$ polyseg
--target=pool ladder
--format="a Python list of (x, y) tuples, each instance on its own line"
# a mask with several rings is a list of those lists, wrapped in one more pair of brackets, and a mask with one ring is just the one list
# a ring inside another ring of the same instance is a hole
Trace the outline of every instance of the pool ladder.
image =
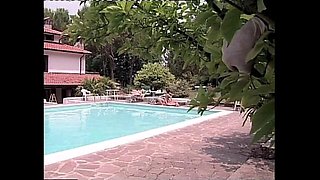
[(57, 100), (55, 94), (50, 94), (49, 101), (50, 102), (57, 102)]

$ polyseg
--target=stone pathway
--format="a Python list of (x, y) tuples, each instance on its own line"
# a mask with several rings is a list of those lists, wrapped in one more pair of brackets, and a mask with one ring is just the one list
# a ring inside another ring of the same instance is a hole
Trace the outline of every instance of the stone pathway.
[(274, 162), (258, 159), (248, 159), (250, 139), (248, 133), (250, 129), (249, 125), (242, 127), (242, 119), (238, 111), (234, 113), (194, 125), (169, 132), (143, 140), (90, 154), (61, 162), (56, 163), (45, 166), (45, 178), (52, 178), (57, 179), (70, 178), (100, 180), (106, 179), (117, 180), (131, 179), (140, 180), (227, 180), (242, 180), (246, 179), (263, 180), (274, 180)]

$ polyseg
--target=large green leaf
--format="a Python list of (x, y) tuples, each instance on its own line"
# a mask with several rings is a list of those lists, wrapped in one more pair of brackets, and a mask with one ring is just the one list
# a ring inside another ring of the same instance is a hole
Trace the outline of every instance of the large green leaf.
[(124, 1), (119, 1), (115, 3), (120, 6), (123, 10), (125, 10), (126, 4), (128, 2)]
[(171, 38), (163, 37), (161, 37), (158, 41), (158, 42), (162, 42), (171, 40)]
[(125, 10), (127, 13), (129, 12), (134, 3), (134, 1), (126, 1)]
[(209, 53), (213, 52), (215, 47), (208, 45), (210, 44), (205, 44), (204, 48), (204, 52), (205, 51)]
[(275, 55), (275, 48), (272, 46), (270, 45), (268, 45), (266, 46), (269, 53), (273, 55)]
[(129, 47), (123, 46), (122, 47), (117, 50), (117, 51), (119, 55), (123, 54), (128, 51)]
[(254, 90), (253, 91), (254, 95), (263, 95), (271, 93), (275, 93), (275, 89), (274, 84), (268, 84), (266, 85), (262, 85), (256, 89)]
[(275, 72), (274, 69), (274, 61), (270, 61), (267, 67), (265, 77), (268, 81), (274, 81)]
[(274, 117), (268, 122), (260, 129), (255, 133), (252, 141), (253, 143), (256, 142), (262, 138), (266, 136), (270, 135), (274, 132), (275, 128), (275, 119)]
[(257, 105), (257, 104), (260, 100), (261, 99), (260, 96), (256, 95), (252, 95), (254, 94), (252, 92), (251, 94), (249, 90), (248, 92), (244, 93), (243, 97), (241, 99), (241, 105), (245, 108), (251, 107), (252, 106)]
[(144, 1), (141, 2), (143, 8), (148, 11), (148, 9), (149, 11), (152, 3), (153, 2)]
[(240, 18), (247, 20), (249, 20), (253, 18), (254, 16), (254, 14), (249, 15), (245, 14), (241, 14)]
[(206, 36), (208, 41), (214, 41), (218, 39), (219, 37), (220, 31), (212, 27), (211, 26), (208, 30), (207, 35), (208, 36)]
[(124, 14), (119, 14), (115, 16), (110, 17), (112, 18), (112, 22), (111, 20), (108, 27), (111, 29), (118, 28), (121, 23), (122, 23), (124, 18)]
[(215, 69), (215, 64), (216, 64), (214, 60), (215, 59), (210, 59), (212, 60), (208, 62), (207, 61), (206, 66), (210, 74), (211, 70), (212, 71), (214, 72), (216, 68)]
[(222, 88), (224, 88), (230, 84), (235, 82), (237, 79), (236, 80), (237, 76), (237, 74), (238, 73), (234, 72), (230, 74), (231, 75), (223, 79), (219, 87)]
[(215, 15), (213, 15), (209, 17), (206, 22), (206, 28), (213, 27), (218, 27), (219, 30), (220, 26), (220, 23), (219, 18)]
[(122, 8), (118, 6), (112, 5), (113, 6), (109, 6), (104, 9), (101, 11), (99, 12), (104, 13), (120, 13), (120, 12), (124, 13), (123, 9)]
[(248, 84), (249, 86), (249, 78), (250, 77), (247, 76), (239, 78), (237, 82), (233, 85), (230, 91), (229, 101), (233, 101), (240, 100), (242, 96), (242, 93), (245, 88), (246, 91)]
[(213, 15), (214, 15), (212, 11), (210, 10), (203, 12), (199, 14), (196, 18), (194, 22), (195, 26), (198, 26), (205, 23), (208, 18)]
[(262, 128), (268, 123), (273, 120), (274, 120), (274, 115), (275, 117), (274, 111), (274, 107), (275, 103), (274, 99), (273, 99), (268, 102), (264, 104), (253, 114), (252, 119), (252, 125), (250, 133), (254, 133), (258, 130)]
[(222, 74), (229, 71), (226, 65), (225, 65), (221, 60), (217, 69), (216, 73), (221, 74)]
[(254, 68), (261, 74), (263, 74), (265, 69), (266, 63), (263, 63), (259, 62), (254, 64)]
[(209, 95), (202, 86), (200, 86), (196, 97), (195, 100), (194, 102), (193, 100), (193, 104), (198, 106), (198, 112), (201, 116), (203, 113), (207, 108), (208, 104), (213, 102), (213, 98), (209, 96)]
[(247, 55), (246, 58), (246, 62), (247, 62), (255, 58), (261, 51), (265, 46), (265, 44), (264, 40), (267, 35), (271, 33), (268, 31), (266, 31), (266, 32), (261, 35), (261, 36), (255, 44), (255, 45)]
[(264, 0), (257, 0), (257, 4), (258, 12), (261, 12), (266, 9), (266, 7), (263, 1)]
[(264, 42), (262, 41), (258, 41), (255, 45), (253, 49), (247, 54), (246, 58), (246, 62), (247, 62), (255, 58), (261, 51), (264, 47)]
[(239, 9), (232, 8), (234, 9), (230, 9), (226, 14), (222, 22), (221, 27), (220, 29), (221, 33), (227, 42), (231, 42), (232, 38), (233, 38), (234, 34), (240, 27), (240, 19), (241, 11), (237, 10)]

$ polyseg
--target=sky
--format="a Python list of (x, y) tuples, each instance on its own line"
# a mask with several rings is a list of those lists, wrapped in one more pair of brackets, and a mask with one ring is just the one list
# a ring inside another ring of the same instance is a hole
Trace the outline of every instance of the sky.
[(80, 1), (44, 1), (44, 8), (48, 8), (54, 10), (58, 8), (63, 8), (68, 10), (69, 11), (69, 15), (75, 15), (79, 9), (81, 9), (83, 7), (83, 3), (80, 7)]
[[(54, 10), (58, 8), (63, 8), (68, 10), (69, 11), (69, 15), (75, 15), (79, 9), (81, 9), (83, 7), (83, 3), (80, 7), (80, 1), (73, 1), (69, 0), (63, 1), (51, 1), (45, 0), (44, 3), (44, 7), (47, 8)], [(205, 1), (203, 0), (199, 0), (203, 2)]]

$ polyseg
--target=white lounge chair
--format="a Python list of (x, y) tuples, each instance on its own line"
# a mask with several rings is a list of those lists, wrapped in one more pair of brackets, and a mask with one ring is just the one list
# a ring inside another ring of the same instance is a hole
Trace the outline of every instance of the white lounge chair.
[(91, 94), (91, 92), (85, 89), (81, 89), (82, 96), (83, 96), (85, 101), (87, 101), (87, 95)]
[(240, 101), (236, 101), (234, 102), (234, 106), (233, 110), (237, 110), (237, 107), (240, 106), (241, 106), (241, 102)]

